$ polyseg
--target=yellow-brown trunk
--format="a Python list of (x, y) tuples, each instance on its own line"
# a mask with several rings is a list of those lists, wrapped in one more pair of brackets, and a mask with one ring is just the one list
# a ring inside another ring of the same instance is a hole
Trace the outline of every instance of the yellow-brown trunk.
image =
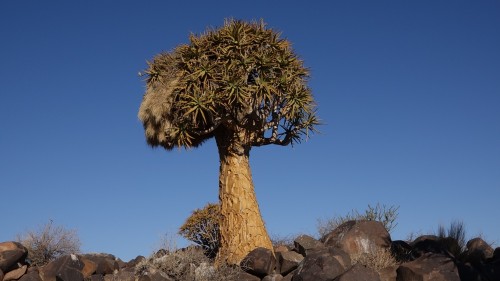
[(251, 251), (258, 247), (264, 247), (272, 250), (272, 245), (261, 216), (254, 189), (249, 162), (249, 149), (237, 150), (244, 153), (236, 153), (233, 144), (229, 144), (216, 137), (219, 149), (220, 159), (219, 194), (221, 209), (220, 232), (220, 245), (219, 252), (217, 256), (217, 263), (239, 264), (244, 257)]

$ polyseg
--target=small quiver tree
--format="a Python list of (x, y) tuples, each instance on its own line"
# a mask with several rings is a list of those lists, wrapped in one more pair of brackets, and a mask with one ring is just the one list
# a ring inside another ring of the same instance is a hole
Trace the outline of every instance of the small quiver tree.
[(206, 255), (210, 258), (214, 258), (216, 255), (220, 246), (219, 233), (219, 226), (220, 208), (218, 204), (212, 204), (210, 203), (201, 209), (194, 210), (192, 214), (179, 229), (179, 234), (185, 238), (199, 245), (203, 248)]
[(261, 217), (254, 190), (249, 163), (250, 147), (274, 144), (283, 146), (299, 142), (311, 132), (318, 123), (312, 94), (307, 85), (308, 71), (292, 49), (290, 43), (262, 22), (247, 22), (227, 20), (221, 28), (211, 29), (200, 35), (190, 35), (189, 44), (179, 46), (170, 52), (159, 54), (148, 64), (146, 90), (139, 112), (139, 117), (144, 126), (147, 142), (152, 146), (161, 146), (168, 150), (178, 147), (190, 148), (200, 146), (205, 140), (215, 137), (220, 159), (219, 194), (221, 212), (220, 223), (221, 244), (216, 261), (237, 264), (252, 250), (258, 247), (273, 248)]

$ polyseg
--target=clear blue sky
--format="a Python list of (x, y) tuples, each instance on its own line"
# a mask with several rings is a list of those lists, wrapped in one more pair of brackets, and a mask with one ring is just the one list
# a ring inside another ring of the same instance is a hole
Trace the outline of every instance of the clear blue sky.
[(251, 165), (261, 210), (269, 232), (275, 235), (302, 233), (316, 234), (317, 219), (339, 215), (377, 203), (400, 206), (399, 224), (392, 235), (394, 240), (403, 239), (411, 232), (427, 233), (456, 219), (464, 221), (470, 237), (482, 234), (488, 241), (500, 243), (500, 7), (500, 1), (345, 1), (0, 1), (0, 241), (13, 240), (16, 234), (52, 220), (59, 225), (77, 229), (85, 252), (109, 252), (125, 260), (152, 253), (164, 233), (174, 233), (195, 208), (217, 201), (219, 162), (213, 140), (194, 150), (167, 151), (147, 147), (137, 113), (145, 86), (138, 73), (154, 55), (186, 42), (190, 32), (202, 33), (207, 26), (220, 26), (227, 17), (247, 20), (263, 18), (272, 28), (282, 31), (311, 70), (310, 82), (324, 125), (320, 129), (322, 133), (295, 147), (268, 146), (251, 150)]

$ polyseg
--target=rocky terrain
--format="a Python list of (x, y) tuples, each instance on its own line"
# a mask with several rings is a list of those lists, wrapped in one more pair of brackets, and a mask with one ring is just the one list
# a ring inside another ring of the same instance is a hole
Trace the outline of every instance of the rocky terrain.
[(204, 253), (200, 248), (192, 247), (172, 253), (160, 251), (148, 259), (141, 256), (127, 262), (122, 261), (111, 254), (74, 254), (62, 256), (41, 267), (31, 266), (27, 260), (28, 250), (18, 242), (0, 242), (0, 281), (81, 281), (85, 280), (98, 281), (122, 280), (127, 281), (165, 281), (184, 280), (201, 281), (224, 280), (259, 281), (403, 281), (417, 280), (428, 281), (460, 280), (483, 281), (500, 281), (500, 248), (494, 249), (479, 237), (469, 240), (465, 249), (458, 249), (458, 242), (451, 238), (442, 238), (430, 235), (422, 236), (410, 242), (400, 241), (392, 241), (389, 234), (381, 223), (373, 221), (349, 221), (339, 226), (335, 230), (318, 240), (306, 235), (298, 236), (292, 245), (276, 245), (274, 253), (264, 248), (255, 249), (241, 262), (240, 267), (221, 273), (221, 267), (215, 267), (208, 259), (202, 260), (193, 258)]

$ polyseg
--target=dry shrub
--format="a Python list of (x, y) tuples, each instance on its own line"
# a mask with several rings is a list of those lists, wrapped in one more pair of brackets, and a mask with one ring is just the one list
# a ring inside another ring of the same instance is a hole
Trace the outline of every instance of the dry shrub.
[(136, 266), (136, 275), (138, 276), (158, 273), (163, 276), (177, 281), (190, 281), (194, 280), (199, 281), (230, 281), (237, 280), (237, 275), (241, 270), (237, 267), (222, 265), (218, 267), (214, 266), (211, 260), (207, 258), (202, 250), (197, 247), (188, 247), (188, 248), (177, 250), (172, 252), (168, 252), (164, 255), (160, 257), (154, 255), (148, 259), (141, 262)]
[(74, 253), (79, 253), (81, 244), (78, 236), (76, 230), (68, 230), (61, 226), (54, 225), (52, 219), (49, 222), (42, 226), (41, 226), (34, 230), (29, 230), (22, 234), (17, 235), (16, 240), (26, 247), (28, 251), (28, 259), (32, 266), (42, 266), (56, 259), (61, 256)]
[(301, 236), (299, 235), (286, 235), (286, 236), (274, 234), (272, 235), (271, 236), (271, 240), (272, 244), (274, 247), (281, 246), (285, 246), (291, 248), (295, 247), (294, 246), (294, 241), (296, 237)]
[(216, 255), (220, 246), (219, 231), (219, 227), (220, 209), (219, 204), (214, 204), (210, 203), (201, 209), (194, 210), (192, 214), (180, 228), (178, 233), (185, 238), (197, 244), (202, 247), (209, 258), (214, 258)]
[(391, 253), (390, 249), (387, 249), (380, 248), (373, 253), (362, 253), (355, 255), (351, 257), (353, 265), (354, 264), (358, 263), (379, 272), (383, 269), (392, 266), (400, 265)]

